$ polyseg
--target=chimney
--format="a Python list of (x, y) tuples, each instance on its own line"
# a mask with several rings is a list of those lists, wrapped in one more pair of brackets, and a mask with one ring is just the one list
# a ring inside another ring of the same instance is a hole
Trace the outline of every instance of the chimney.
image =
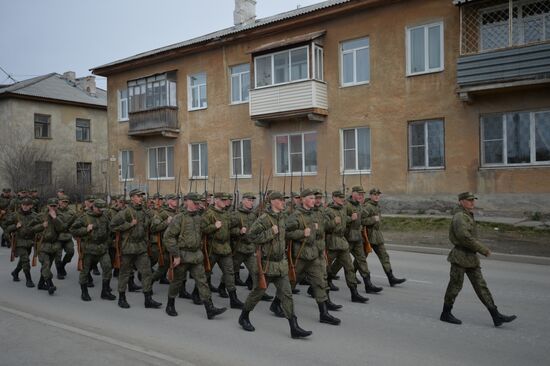
[(251, 23), (255, 21), (256, 15), (256, 0), (235, 0), (235, 9), (233, 14), (234, 16), (234, 25), (239, 25)]
[(90, 95), (92, 96), (96, 96), (96, 87), (95, 76), (88, 76), (84, 77), (75, 79), (75, 84), (76, 82), (77, 87), (86, 92)]
[(74, 71), (68, 71), (63, 73), (62, 77), (67, 80), (74, 83), (75, 82), (76, 74)]

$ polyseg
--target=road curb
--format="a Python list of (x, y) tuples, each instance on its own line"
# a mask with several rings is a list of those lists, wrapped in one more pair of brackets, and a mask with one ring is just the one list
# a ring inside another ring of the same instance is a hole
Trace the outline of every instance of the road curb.
[[(483, 258), (489, 260), (497, 260), (510, 262), (523, 263), (542, 265), (550, 265), (550, 257), (543, 257), (498, 253), (493, 252), (490, 257)], [(409, 252), (422, 253), (427, 254), (446, 255), (450, 252), (450, 248), (427, 247), (393, 244), (386, 243), (386, 247), (391, 250)]]

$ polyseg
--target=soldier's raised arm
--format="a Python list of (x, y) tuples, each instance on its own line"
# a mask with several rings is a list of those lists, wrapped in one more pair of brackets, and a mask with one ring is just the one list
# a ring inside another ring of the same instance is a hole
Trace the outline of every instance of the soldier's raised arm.
[(183, 215), (182, 213), (175, 215), (174, 217), (164, 233), (163, 238), (163, 242), (168, 252), (175, 257), (180, 257), (179, 249), (177, 241), (181, 231), (181, 226)]
[(131, 222), (127, 221), (126, 216), (126, 210), (121, 210), (123, 211), (118, 212), (113, 218), (110, 224), (110, 227), (113, 232), (122, 232), (126, 231), (130, 229), (134, 226)]
[(83, 237), (87, 235), (87, 225), (83, 217), (79, 217), (81, 218), (76, 219), (69, 229), (70, 233), (75, 237)]
[(271, 224), (268, 218), (267, 219), (267, 214), (264, 213), (253, 223), (250, 229), (249, 237), (252, 242), (260, 245), (271, 242), (277, 236), (274, 232)]

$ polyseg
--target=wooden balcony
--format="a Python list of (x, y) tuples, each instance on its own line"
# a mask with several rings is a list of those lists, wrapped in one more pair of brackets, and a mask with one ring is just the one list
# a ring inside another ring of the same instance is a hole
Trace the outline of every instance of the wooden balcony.
[(178, 109), (174, 107), (161, 107), (144, 111), (132, 112), (129, 113), (129, 126), (128, 135), (135, 137), (160, 136), (171, 138), (178, 138), (180, 131), (178, 119)]
[(250, 91), (250, 97), (249, 106), (251, 119), (255, 120), (257, 125), (261, 126), (265, 126), (278, 120), (287, 120), (290, 118), (306, 118), (311, 121), (324, 122), (328, 113), (328, 109), (327, 86), (325, 82), (314, 80), (303, 81), (255, 89)]

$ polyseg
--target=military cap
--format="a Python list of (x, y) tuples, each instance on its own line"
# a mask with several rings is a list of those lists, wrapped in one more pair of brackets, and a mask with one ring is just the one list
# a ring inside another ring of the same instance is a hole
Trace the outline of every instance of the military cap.
[(57, 193), (64, 193), (64, 189), (62, 188), (58, 188), (57, 191)]
[(32, 188), (28, 191), (31, 192), (38, 192), (38, 191), (36, 188)]
[(268, 197), (269, 197), (270, 202), (272, 200), (280, 199), (281, 200), (285, 199), (282, 193), (277, 191), (271, 191), (271, 192)]
[(202, 201), (201, 200), (201, 195), (198, 195), (200, 194), (194, 192), (190, 192), (183, 198), (186, 200), (190, 200), (196, 202)]
[(314, 190), (309, 188), (305, 188), (305, 189), (301, 191), (300, 196), (303, 198), (311, 195), (315, 195), (315, 191)]
[(365, 191), (362, 186), (353, 186), (352, 188), (352, 192), (361, 193), (365, 193)]
[(312, 188), (312, 192), (313, 191), (315, 196), (322, 196), (323, 194), (322, 190), (319, 188)]
[(223, 199), (224, 193), (225, 192), (215, 192), (214, 194), (214, 198), (218, 198)]
[(58, 204), (58, 199), (56, 198), (49, 198), (47, 201), (47, 205), (50, 206), (55, 206), (53, 205), (57, 206)]
[(243, 192), (242, 198), (252, 199), (256, 199), (256, 197), (254, 193), (252, 192), (245, 192), (244, 194)]
[(158, 193), (155, 193), (152, 198), (157, 199), (163, 199), (165, 198), (162, 194)]
[(107, 202), (102, 199), (96, 199), (94, 202), (94, 206), (97, 208), (106, 208), (107, 206)]
[(370, 196), (371, 195), (375, 195), (380, 194), (382, 193), (379, 188), (375, 188), (377, 187), (373, 188), (369, 191)]
[(335, 190), (337, 191), (333, 191), (332, 194), (333, 197), (344, 198), (345, 198), (345, 194), (340, 190)]
[(59, 200), (60, 201), (64, 201), (69, 202), (70, 200), (70, 198), (66, 195), (62, 195)]
[(4, 193), (9, 193), (11, 192), (11, 188), (3, 188), (2, 191)]
[(176, 194), (170, 193), (171, 194), (167, 194), (165, 197), (166, 200), (171, 200), (178, 199), (178, 196)]
[(223, 197), (221, 197), (225, 200), (231, 200), (233, 199), (233, 195), (228, 193), (223, 193)]
[(298, 192), (291, 192), (291, 197), (296, 198), (300, 198), (300, 193)]
[(86, 195), (85, 198), (86, 201), (94, 201), (96, 198), (96, 196), (91, 194), (90, 195)]
[(131, 197), (135, 195), (144, 195), (145, 193), (139, 189), (132, 189), (129, 194), (130, 198)]
[(19, 193), (26, 193), (29, 191), (25, 188), (21, 188), (18, 192)]
[(34, 204), (33, 203), (33, 199), (28, 197), (26, 197), (21, 200), (21, 204), (30, 205)]
[(458, 200), (473, 200), (478, 198), (471, 192), (463, 192), (458, 195)]

